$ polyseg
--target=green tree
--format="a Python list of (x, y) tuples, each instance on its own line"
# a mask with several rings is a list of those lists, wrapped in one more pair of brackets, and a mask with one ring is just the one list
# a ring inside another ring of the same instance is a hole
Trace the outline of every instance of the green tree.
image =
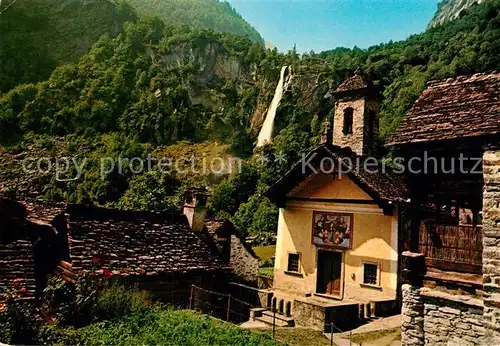
[(143, 173), (135, 177), (131, 180), (128, 188), (120, 199), (118, 205), (121, 209), (134, 210), (139, 210), (177, 213), (180, 211), (181, 201), (180, 195), (178, 194), (180, 185), (178, 181), (169, 174), (161, 173), (157, 171)]

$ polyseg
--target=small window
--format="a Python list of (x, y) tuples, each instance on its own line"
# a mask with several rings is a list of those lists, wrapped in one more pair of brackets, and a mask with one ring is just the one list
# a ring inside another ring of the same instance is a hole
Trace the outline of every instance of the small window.
[(378, 275), (379, 270), (378, 269), (378, 264), (364, 263), (363, 274), (363, 283), (369, 285), (377, 285), (379, 284)]
[(289, 254), (288, 255), (288, 264), (287, 271), (297, 273), (299, 273), (300, 267), (300, 255), (295, 253), (291, 253)]
[(344, 114), (343, 133), (345, 135), (352, 134), (353, 132), (353, 108), (349, 107), (344, 110)]

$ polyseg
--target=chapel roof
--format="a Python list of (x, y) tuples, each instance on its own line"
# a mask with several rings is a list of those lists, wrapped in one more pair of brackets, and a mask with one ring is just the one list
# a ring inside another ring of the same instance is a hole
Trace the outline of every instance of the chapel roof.
[[(332, 158), (334, 163), (342, 165), (342, 170), (360, 187), (372, 198), (384, 205), (390, 202), (397, 202), (402, 203), (406, 202), (408, 198), (408, 194), (405, 182), (402, 176), (394, 174), (389, 167), (383, 167), (379, 162), (375, 162), (373, 158), (369, 158), (356, 154), (349, 148), (343, 148), (329, 144), (324, 144), (309, 152), (304, 159), (299, 162), (294, 166), (279, 180), (267, 191), (267, 195), (274, 201), (279, 203), (292, 189), (303, 181), (314, 172), (308, 167), (304, 168), (303, 162), (310, 162), (312, 167), (318, 167), (321, 161), (324, 157), (328, 157)], [(364, 169), (368, 167), (371, 169)]]
[(355, 72), (354, 75), (344, 80), (336, 89), (334, 93), (341, 93), (360, 90), (372, 87), (373, 85), (370, 79), (366, 76), (362, 70), (358, 68)]
[(405, 145), (414, 143), (435, 142), (460, 138), (468, 138), (500, 135), (500, 72), (491, 74), (478, 74), (439, 81), (428, 82), (427, 88), (422, 94), (401, 122), (396, 132), (388, 145)]

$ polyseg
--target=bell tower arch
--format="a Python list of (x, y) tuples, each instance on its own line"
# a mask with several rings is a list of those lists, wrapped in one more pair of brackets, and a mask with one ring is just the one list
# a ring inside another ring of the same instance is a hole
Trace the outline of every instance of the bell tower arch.
[(368, 156), (374, 154), (376, 142), (379, 132), (379, 103), (377, 99), (376, 90), (373, 84), (360, 69), (357, 69), (352, 77), (345, 80), (333, 93), (335, 100), (335, 109), (333, 123), (333, 144), (342, 147), (350, 147), (356, 154)]

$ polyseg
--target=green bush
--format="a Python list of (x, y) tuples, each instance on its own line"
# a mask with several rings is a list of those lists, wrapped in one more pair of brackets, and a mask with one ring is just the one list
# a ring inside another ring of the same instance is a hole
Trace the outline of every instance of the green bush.
[(165, 309), (141, 316), (133, 315), (111, 322), (98, 322), (83, 328), (78, 331), (81, 343), (88, 345), (150, 345), (154, 344), (167, 345), (275, 345), (274, 341), (268, 336), (261, 333), (247, 331), (228, 323), (188, 310), (179, 310)]
[(56, 276), (49, 279), (43, 293), (43, 297), (42, 310), (43, 314), (52, 318), (54, 323), (58, 325), (67, 325), (75, 322), (77, 308), (76, 305), (76, 295), (74, 285), (68, 283), (61, 278)]
[(77, 330), (71, 327), (67, 328), (62, 328), (55, 325), (47, 325), (40, 328), (39, 332), (37, 337), (36, 344), (45, 345), (75, 345), (80, 344), (80, 335)]
[(26, 287), (23, 286), (21, 279), (15, 279), (13, 285), (4, 292), (0, 298), (0, 306), (4, 307), (0, 314), (0, 342), (12, 344), (33, 344), (41, 322), (38, 311), (32, 299), (27, 299), (27, 294)]
[(95, 307), (93, 309), (93, 317), (94, 321), (98, 321), (115, 319), (135, 314), (139, 315), (143, 315), (155, 308), (154, 307), (149, 292), (139, 290), (133, 287), (128, 287), (116, 284), (103, 290), (99, 295), (96, 301)]

